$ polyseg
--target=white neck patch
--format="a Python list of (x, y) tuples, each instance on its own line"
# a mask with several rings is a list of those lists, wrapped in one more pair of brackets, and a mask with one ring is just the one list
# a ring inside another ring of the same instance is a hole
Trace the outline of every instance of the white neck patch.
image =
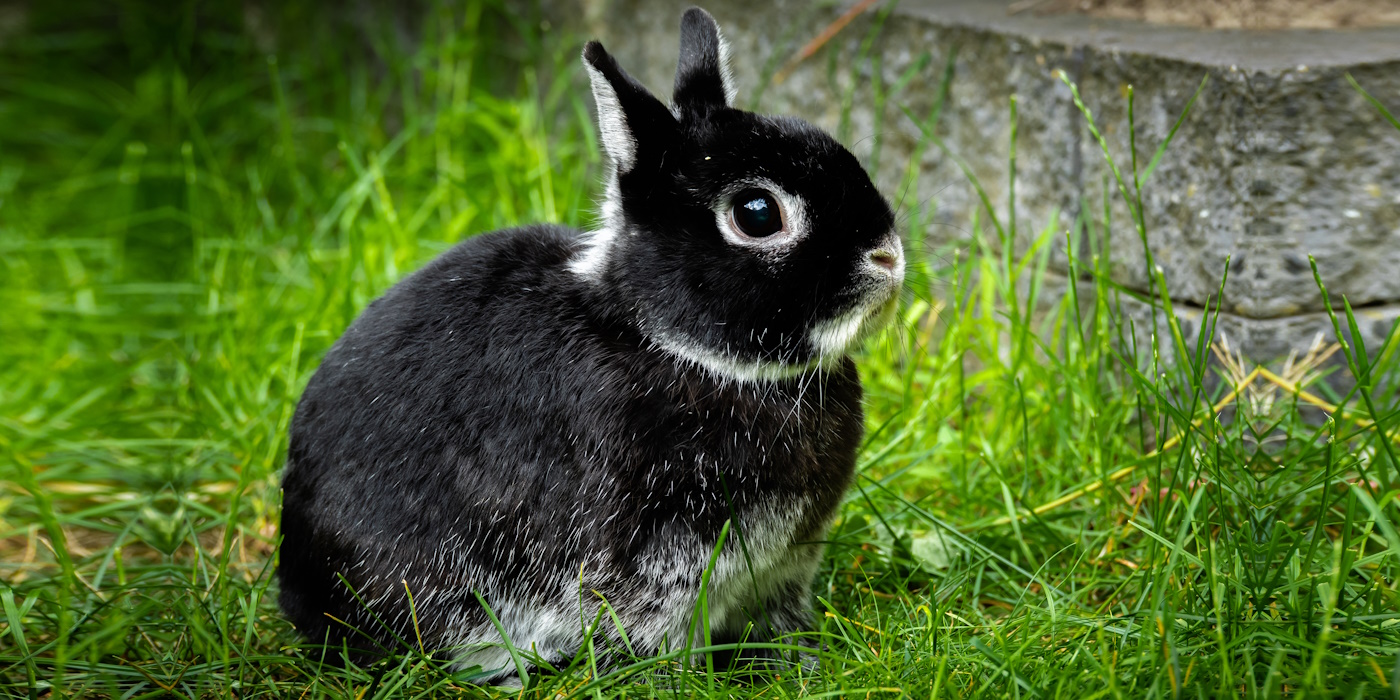
[(599, 279), (608, 262), (614, 242), (619, 236), (622, 229), (621, 200), (617, 173), (613, 172), (609, 176), (605, 189), (605, 194), (600, 206), (599, 217), (602, 223), (600, 229), (584, 233), (584, 246), (569, 264), (570, 270), (581, 277), (594, 280)]
[(614, 229), (607, 227), (583, 233), (583, 247), (568, 264), (570, 270), (581, 277), (595, 280), (600, 278), (607, 264), (613, 244), (619, 233)]
[(701, 368), (720, 380), (741, 383), (751, 383), (782, 380), (797, 377), (821, 369), (824, 365), (823, 360), (819, 359), (800, 364), (746, 360), (714, 351), (675, 333), (656, 333), (648, 335), (653, 344), (658, 348), (686, 363)]

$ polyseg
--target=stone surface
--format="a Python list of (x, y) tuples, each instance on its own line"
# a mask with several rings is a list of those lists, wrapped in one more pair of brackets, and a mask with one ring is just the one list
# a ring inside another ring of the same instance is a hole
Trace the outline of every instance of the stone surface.
[(1274, 29), (1305, 28), (1328, 29), (1400, 25), (1400, 3), (1395, 0), (1024, 0), (1014, 6), (1039, 14), (1079, 13), (1095, 16), (1149, 21), (1154, 23), (1200, 27), (1251, 29)]
[[(1010, 96), (1018, 99), (1016, 211), (1018, 248), (1045, 230), (1052, 236), (1052, 268), (1066, 270), (1065, 233), (1081, 213), (1092, 222), (1076, 242), (1083, 257), (1104, 218), (1105, 187), (1110, 201), (1108, 251), (1112, 280), (1132, 290), (1149, 288), (1141, 241), (1100, 150), (1057, 72), (1075, 81), (1130, 189), (1132, 185), (1126, 91), (1133, 84), (1139, 166), (1144, 167), (1206, 75), (1210, 79), (1142, 193), (1148, 242), (1178, 305), (1186, 314), (1215, 295), (1228, 255), (1232, 266), (1223, 296), (1232, 335), (1252, 358), (1268, 359), (1308, 344), (1322, 303), (1307, 260), (1313, 254), (1336, 303), (1344, 293), (1354, 306), (1375, 307), (1380, 317), (1395, 318), (1386, 305), (1400, 303), (1400, 136), (1346, 81), (1346, 73), (1400, 113), (1400, 29), (1247, 31), (1204, 30), (1070, 16), (1007, 15), (1007, 3), (976, 0), (904, 0), (876, 33), (878, 12), (866, 12), (780, 84), (769, 85), (773, 72), (844, 10), (843, 6), (792, 0), (765, 3), (707, 0), (730, 40), (742, 104), (807, 119), (844, 136), (868, 163), (879, 144), (878, 182), (906, 210), (925, 201), (937, 208), (929, 243), (952, 244), (967, 237), (975, 217), (987, 222), (975, 191), (951, 157), (926, 143), (909, 114), (928, 115), (936, 100), (945, 61), (954, 56), (951, 93), (935, 131), (951, 153), (965, 160), (1006, 222)], [(558, 3), (550, 11), (600, 36), (628, 70), (666, 99), (674, 69), (678, 17), (688, 0), (584, 0)], [(927, 53), (927, 62), (880, 111), (877, 85), (891, 86)], [(904, 188), (911, 156), (917, 157), (917, 181)]]

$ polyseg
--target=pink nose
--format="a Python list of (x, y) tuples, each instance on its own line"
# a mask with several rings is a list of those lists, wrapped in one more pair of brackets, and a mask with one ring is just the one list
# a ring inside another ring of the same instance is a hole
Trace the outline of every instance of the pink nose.
[(897, 261), (895, 254), (886, 250), (881, 249), (870, 252), (869, 256), (871, 261), (887, 270), (893, 271)]

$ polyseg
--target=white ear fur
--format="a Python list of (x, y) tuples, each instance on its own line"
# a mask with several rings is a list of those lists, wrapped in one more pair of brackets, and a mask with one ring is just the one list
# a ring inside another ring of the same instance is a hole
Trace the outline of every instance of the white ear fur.
[(603, 147), (614, 163), (619, 174), (629, 172), (636, 163), (637, 143), (626, 122), (626, 118), (615, 90), (602, 73), (586, 61), (583, 61), (590, 77), (592, 90), (597, 108), (600, 134)]
[(719, 69), (725, 97), (726, 105), (732, 107), (737, 95), (737, 90), (730, 65), (730, 47), (722, 31), (716, 26), (716, 32), (718, 43)]

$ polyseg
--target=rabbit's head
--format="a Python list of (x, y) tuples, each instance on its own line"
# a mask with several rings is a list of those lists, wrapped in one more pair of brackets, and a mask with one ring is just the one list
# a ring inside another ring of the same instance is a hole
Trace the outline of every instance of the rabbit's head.
[(597, 105), (602, 144), (611, 162), (600, 230), (593, 232), (571, 267), (636, 315), (646, 336), (659, 347), (732, 380), (786, 378), (842, 357), (857, 341), (890, 322), (903, 278), (904, 259), (891, 208), (851, 153), (826, 133), (798, 119), (760, 115), (734, 108), (726, 45), (714, 20), (698, 7), (684, 13), (672, 106), (668, 108), (623, 70), (598, 42), (590, 42), (582, 54)]

